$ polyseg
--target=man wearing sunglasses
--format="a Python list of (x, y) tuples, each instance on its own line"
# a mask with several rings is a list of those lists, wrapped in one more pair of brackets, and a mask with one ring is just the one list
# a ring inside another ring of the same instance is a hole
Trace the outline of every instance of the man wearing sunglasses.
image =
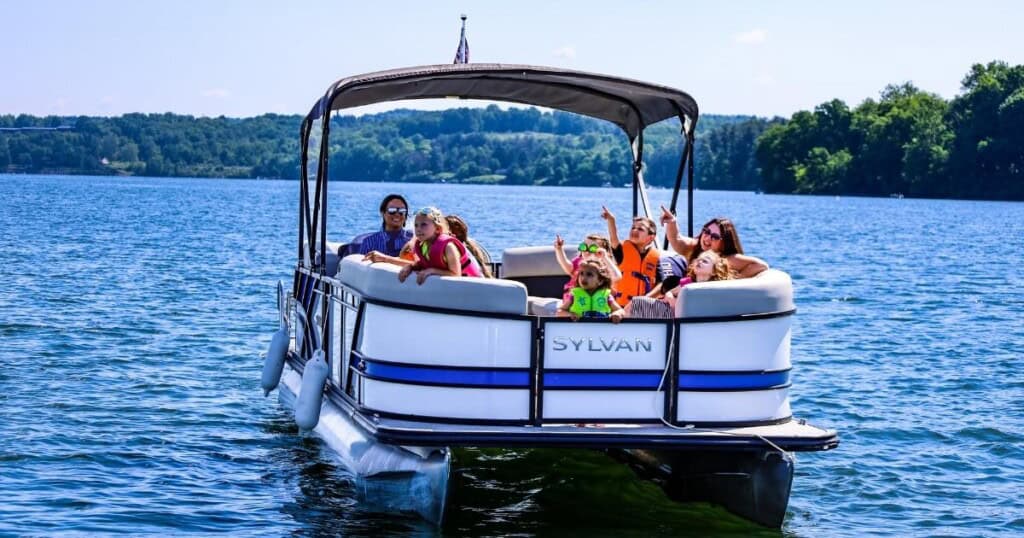
[(372, 261), (385, 261), (374, 259), (382, 255), (394, 258), (399, 256), (403, 246), (412, 239), (413, 235), (412, 231), (405, 228), (408, 211), (408, 204), (404, 197), (398, 194), (388, 194), (380, 204), (379, 210), (382, 220), (382, 225), (379, 231), (355, 238), (352, 243), (359, 242), (359, 249), (352, 252), (366, 255)]

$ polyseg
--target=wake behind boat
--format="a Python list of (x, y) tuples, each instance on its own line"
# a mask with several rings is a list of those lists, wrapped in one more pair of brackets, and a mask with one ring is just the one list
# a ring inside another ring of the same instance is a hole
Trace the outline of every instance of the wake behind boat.
[(625, 319), (622, 323), (549, 317), (547, 305), (561, 296), (566, 277), (549, 245), (506, 248), (495, 268), (499, 279), (432, 277), (419, 286), (412, 279), (399, 283), (397, 266), (367, 263), (326, 240), (331, 112), (369, 104), (407, 99), (463, 98), (510, 102), (562, 110), (612, 122), (627, 135), (633, 154), (631, 190), (634, 216), (651, 216), (642, 172), (644, 128), (674, 117), (681, 122), (684, 147), (670, 207), (674, 213), (685, 176), (689, 233), (693, 231), (693, 144), (698, 115), (697, 102), (680, 90), (611, 76), (545, 67), (495, 64), (456, 64), (405, 68), (344, 78), (331, 85), (303, 121), (297, 261), (290, 293), (279, 284), (280, 331), (274, 335), (263, 371), (263, 388), (279, 388), (281, 402), (294, 409), (298, 425), (321, 436), (356, 477), (364, 501), (374, 509), (411, 511), (440, 524), (445, 514), (452, 447), (520, 447), (603, 449), (659, 478), (670, 495), (678, 499), (711, 501), (764, 526), (782, 526), (793, 479), (793, 452), (828, 450), (838, 445), (837, 434), (794, 418), (789, 405), (791, 324), (795, 310), (790, 276), (773, 268), (749, 279), (691, 284), (682, 289), (674, 320)]

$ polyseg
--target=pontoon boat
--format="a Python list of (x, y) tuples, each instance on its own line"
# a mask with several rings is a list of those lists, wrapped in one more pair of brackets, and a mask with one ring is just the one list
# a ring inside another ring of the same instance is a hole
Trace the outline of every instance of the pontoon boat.
[[(420, 286), (411, 278), (400, 284), (395, 265), (365, 263), (358, 254), (341, 258), (326, 236), (330, 119), (333, 112), (358, 106), (408, 99), (462, 98), (509, 102), (562, 110), (612, 122), (628, 136), (633, 158), (631, 189), (634, 215), (651, 216), (641, 169), (644, 128), (672, 117), (680, 120), (683, 150), (670, 206), (675, 211), (682, 183), (686, 179), (688, 231), (693, 232), (693, 146), (699, 108), (689, 95), (675, 89), (616, 77), (547, 67), (491, 64), (455, 64), (398, 69), (343, 78), (330, 86), (305, 118), (301, 126), (302, 161), (298, 211), (297, 265), (289, 292), (278, 284), (281, 327), (271, 343), (264, 369), (264, 389), (280, 388), (280, 400), (294, 410), (299, 425), (318, 434), (357, 478), (364, 502), (377, 509), (411, 511), (440, 524), (444, 515), (454, 447), (586, 448), (603, 450), (659, 477), (673, 499), (713, 502), (762, 525), (779, 528), (785, 517), (794, 471), (793, 451), (824, 451), (838, 446), (837, 434), (793, 417), (789, 403), (791, 326), (795, 309), (790, 276), (774, 268), (750, 279), (693, 284), (683, 288), (674, 320), (625, 319), (621, 324), (545, 316), (547, 304), (561, 296), (566, 278), (549, 246), (522, 246), (504, 249), (495, 279), (432, 277)], [(396, 338), (403, 327), (426, 327), (412, 338)]]

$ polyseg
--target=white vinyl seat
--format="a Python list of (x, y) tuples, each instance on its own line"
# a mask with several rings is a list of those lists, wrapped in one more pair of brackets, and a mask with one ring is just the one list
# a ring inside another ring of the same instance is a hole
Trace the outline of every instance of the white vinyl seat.
[(400, 267), (390, 264), (365, 262), (362, 255), (350, 255), (341, 260), (336, 278), (365, 296), (369, 298), (403, 304), (491, 313), (527, 314), (527, 297), (526, 288), (523, 284), (509, 280), (466, 277), (445, 277), (431, 276), (421, 285), (416, 283), (416, 278), (413, 274), (403, 282), (399, 282), (397, 277)]

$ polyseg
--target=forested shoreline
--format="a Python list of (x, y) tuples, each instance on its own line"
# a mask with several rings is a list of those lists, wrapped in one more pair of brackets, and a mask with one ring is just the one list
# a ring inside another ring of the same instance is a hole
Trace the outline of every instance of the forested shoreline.
[[(949, 101), (907, 83), (885, 87), (878, 99), (869, 99), (853, 108), (836, 99), (786, 118), (704, 115), (698, 123), (695, 166), (696, 186), (701, 189), (756, 190), (773, 193), (916, 196), (946, 198), (1024, 200), (1024, 67), (996, 62), (974, 65), (964, 79), (961, 94)], [(600, 186), (630, 182), (630, 154), (624, 135), (610, 124), (567, 113), (491, 106), (434, 111), (399, 110), (359, 116), (344, 115), (333, 118), (329, 173), (332, 180)], [(117, 117), (47, 117), (0, 115), (0, 172), (153, 176), (158, 177), (298, 178), (299, 172), (298, 134), (301, 116), (269, 114), (250, 118), (201, 118), (169, 114), (128, 114)], [(678, 122), (666, 121), (647, 130), (644, 149), (647, 183), (669, 187), (674, 181), (681, 151)]]

